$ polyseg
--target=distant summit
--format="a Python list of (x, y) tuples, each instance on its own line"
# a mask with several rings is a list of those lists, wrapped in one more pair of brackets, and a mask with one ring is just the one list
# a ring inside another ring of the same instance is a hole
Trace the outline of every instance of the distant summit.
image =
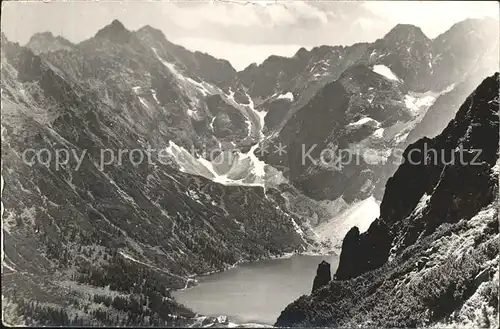
[(299, 57), (299, 58), (303, 57), (307, 57), (309, 53), (304, 47), (301, 47), (296, 53), (294, 56), (295, 57)]
[(164, 34), (161, 30), (155, 28), (149, 25), (146, 25), (142, 27), (136, 32), (140, 35), (146, 35), (159, 40), (167, 40), (166, 36)]
[(97, 38), (104, 38), (114, 42), (121, 43), (128, 43), (132, 36), (132, 32), (126, 29), (124, 25), (120, 21), (115, 19), (108, 25), (98, 31), (95, 36)]
[(55, 36), (50, 32), (43, 32), (41, 33), (37, 33), (32, 36), (26, 46), (28, 48), (32, 50), (36, 54), (47, 53), (56, 51), (61, 50), (71, 50), (76, 46), (68, 40), (63, 37), (59, 36)]
[(398, 24), (393, 28), (385, 35), (383, 39), (387, 42), (396, 45), (403, 43), (410, 42), (419, 42), (423, 41), (426, 42), (430, 42), (430, 40), (423, 32), (420, 27), (415, 26), (410, 24)]

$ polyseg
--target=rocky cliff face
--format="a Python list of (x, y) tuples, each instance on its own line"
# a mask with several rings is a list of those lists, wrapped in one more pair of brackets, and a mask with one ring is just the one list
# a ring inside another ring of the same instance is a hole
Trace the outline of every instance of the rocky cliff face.
[[(375, 72), (365, 65), (355, 65), (346, 70), (338, 80), (326, 86), (303, 108), (296, 113), (285, 125), (276, 139), (270, 141), (270, 143), (287, 145), (287, 157), (272, 154), (264, 160), (268, 163), (288, 166), (291, 182), (311, 197), (318, 199), (335, 199), (342, 196), (348, 202), (368, 196), (372, 193), (372, 186), (366, 182), (375, 179), (373, 169), (388, 156), (384, 153), (390, 152), (396, 132), (390, 132), (398, 122), (408, 122), (416, 118), (404, 105), (404, 96), (407, 91), (406, 87), (398, 81), (393, 81)], [(368, 147), (378, 148), (373, 160), (361, 152)], [(351, 157), (350, 161), (340, 150), (349, 151)], [(322, 157), (324, 150), (328, 151), (327, 157)], [(340, 156), (345, 157), (341, 162)], [(331, 185), (324, 185), (327, 181)]]
[(444, 326), (453, 323), (460, 325), (497, 327), (498, 321), (498, 227), (496, 206), (498, 190), (499, 73), (482, 82), (459, 109), (455, 117), (439, 135), (432, 139), (424, 138), (409, 146), (403, 156), (405, 161), (387, 183), (379, 217), (363, 235), (354, 227), (345, 237), (339, 266), (333, 282), (309, 296), (304, 296), (288, 306), (278, 318), (277, 326), (342, 326), (365, 325), (380, 327), (437, 325)]
[(331, 278), (330, 264), (326, 261), (322, 261), (318, 266), (316, 275), (313, 282), (312, 293), (313, 293), (330, 282)]
[(75, 45), (68, 40), (60, 36), (55, 36), (50, 32), (45, 32), (41, 33), (38, 33), (32, 36), (29, 41), (26, 47), (32, 50), (34, 54), (39, 54), (53, 52), (61, 50), (66, 50), (71, 51), (75, 49)]

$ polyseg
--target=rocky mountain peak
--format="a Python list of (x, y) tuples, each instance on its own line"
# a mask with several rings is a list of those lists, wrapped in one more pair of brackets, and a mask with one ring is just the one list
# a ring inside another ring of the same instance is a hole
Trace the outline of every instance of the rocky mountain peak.
[(161, 30), (155, 28), (149, 25), (146, 25), (137, 30), (137, 34), (141, 36), (149, 36), (149, 37), (162, 41), (168, 40), (164, 34)]
[(240, 72), (245, 72), (256, 69), (259, 65), (255, 62), (252, 63), (246, 66), (243, 70), (239, 71)]
[(301, 47), (296, 53), (294, 56), (294, 57), (303, 58), (308, 56), (309, 54), (309, 52), (303, 47)]
[(443, 33), (440, 35), (452, 34), (460, 32), (476, 30), (481, 29), (485, 27), (496, 28), (498, 31), (498, 21), (494, 19), (490, 18), (471, 18), (460, 21), (456, 23)]
[(441, 82), (437, 84), (436, 89), (442, 89), (454, 83), (463, 77), (464, 73), (477, 66), (478, 62), (482, 62), (488, 70), (488, 72), (498, 68), (498, 21), (493, 19), (468, 19), (455, 24), (448, 30), (433, 40), (433, 58), (432, 63), (433, 71), (433, 75), (440, 77)]
[(3, 43), (8, 42), (8, 40), (4, 32), (1, 32), (1, 42)]
[(28, 48), (32, 50), (35, 54), (46, 53), (65, 49), (66, 50), (71, 50), (75, 45), (68, 40), (61, 36), (54, 36), (51, 32), (43, 32), (34, 34), (30, 39), (26, 46)]
[(114, 19), (111, 23), (110, 25), (115, 28), (118, 29), (125, 29), (124, 25), (118, 20), (116, 19)]
[(398, 24), (393, 28), (385, 35), (383, 39), (387, 41), (387, 42), (399, 44), (405, 42), (412, 42), (425, 41), (427, 42), (431, 40), (423, 33), (420, 27), (415, 26), (410, 24)]
[(469, 43), (476, 43), (481, 41), (490, 42), (498, 39), (498, 30), (499, 22), (493, 19), (488, 18), (486, 19), (466, 19), (455, 24), (449, 29), (437, 37), (434, 41), (436, 52), (441, 52), (446, 50), (449, 45), (457, 44), (461, 44), (465, 47), (469, 47)]
[(40, 38), (54, 38), (54, 37), (53, 33), (49, 31), (44, 31), (46, 32), (41, 32), (33, 34), (33, 35), (30, 39), (30, 40)]
[(237, 72), (228, 61), (216, 58), (206, 53), (198, 51), (191, 51), (179, 45), (170, 42), (162, 31), (147, 25), (134, 32), (134, 35), (140, 42), (142, 46), (153, 50), (154, 57), (159, 57), (168, 62), (176, 63), (183, 72), (189, 76), (198, 80), (200, 79), (221, 86), (227, 81), (231, 80)]
[(386, 45), (393, 49), (398, 49), (402, 47), (406, 48), (411, 47), (416, 44), (423, 44), (429, 46), (432, 41), (423, 33), (421, 28), (414, 25), (408, 24), (398, 24), (389, 31), (382, 39)]
[(126, 29), (124, 25), (120, 21), (115, 19), (108, 25), (98, 31), (94, 37), (99, 38), (107, 39), (114, 42), (121, 43), (125, 43), (129, 42), (132, 36), (132, 32)]
[(315, 47), (311, 49), (310, 53), (319, 58), (323, 57), (332, 52), (339, 51), (343, 50), (342, 46), (337, 46), (333, 47), (325, 45), (323, 45), (321, 46)]
[(330, 269), (331, 267), (329, 263), (325, 261), (323, 261), (318, 265), (317, 272), (313, 284), (312, 293), (313, 293), (322, 287), (328, 284), (331, 280), (331, 271)]

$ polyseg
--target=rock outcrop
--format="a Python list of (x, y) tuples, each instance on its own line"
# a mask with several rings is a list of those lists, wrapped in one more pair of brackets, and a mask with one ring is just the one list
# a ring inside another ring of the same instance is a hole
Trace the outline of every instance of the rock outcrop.
[(312, 293), (324, 286), (326, 286), (331, 280), (331, 274), (330, 265), (327, 261), (322, 261), (318, 266), (316, 275), (314, 279), (313, 284)]

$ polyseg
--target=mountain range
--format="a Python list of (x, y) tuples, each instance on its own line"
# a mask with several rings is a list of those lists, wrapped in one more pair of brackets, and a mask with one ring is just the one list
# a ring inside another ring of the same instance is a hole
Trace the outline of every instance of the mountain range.
[[(460, 22), (434, 39), (429, 39), (417, 26), (398, 24), (377, 42), (301, 49), (291, 58), (272, 56), (239, 72), (227, 61), (174, 44), (160, 31), (148, 25), (133, 32), (115, 20), (78, 45), (47, 32), (35, 34), (24, 47), (1, 36), (3, 229), (2, 298), (13, 323), (34, 325), (142, 325), (165, 326), (200, 325), (197, 315), (171, 298), (170, 291), (195, 284), (194, 276), (224, 270), (239, 263), (275, 257), (286, 253), (319, 252), (342, 246), (341, 262), (335, 281), (289, 306), (278, 320), (278, 325), (350, 324), (346, 319), (355, 313), (329, 313), (339, 303), (328, 290), (370, 280), (375, 270), (387, 276), (405, 266), (403, 259), (386, 265), (390, 251), (399, 258), (417, 242), (411, 239), (401, 245), (394, 242), (403, 235), (436, 237), (443, 222), (460, 235), (470, 233), (462, 225), (458, 214), (472, 218), (491, 202), (494, 186), (487, 170), (495, 165), (494, 149), (481, 160), (485, 163), (478, 172), (453, 166), (446, 178), (452, 182), (441, 192), (436, 188), (443, 168), (417, 168), (398, 166), (406, 147), (419, 147), (423, 136), (438, 149), (452, 149), (471, 136), (467, 127), (477, 127), (477, 139), (470, 139), (471, 146), (483, 146), (485, 137), (493, 138), (494, 118), (473, 114), (470, 106), (497, 107), (492, 91), (499, 77), (488, 78), (471, 97), (467, 97), (483, 79), (499, 68), (498, 21), (472, 19)], [(344, 214), (361, 204), (379, 208), (381, 213), (363, 220), (367, 233), (352, 228), (358, 220)], [(421, 198), (438, 206), (421, 208), (419, 217), (411, 212)], [(398, 195), (410, 181), (418, 187), (402, 200)], [(356, 156), (356, 163), (337, 156), (340, 150)], [(482, 200), (471, 204), (470, 195), (486, 192)], [(66, 162), (42, 161), (64, 154)], [(470, 180), (470, 187), (463, 181), (452, 184), (462, 174)], [(440, 320), (450, 312), (443, 311), (428, 321)], [(330, 161), (317, 161), (326, 149)], [(348, 296), (343, 307), (347, 308), (357, 295)], [(336, 234), (317, 235), (317, 227)], [(380, 298), (363, 290), (367, 298)], [(399, 324), (381, 319), (380, 324)], [(360, 249), (371, 250), (358, 257)], [(444, 219), (427, 224), (437, 216)], [(462, 302), (470, 293), (456, 299)], [(327, 315), (315, 316), (324, 309)], [(382, 231), (383, 241), (376, 237)]]

